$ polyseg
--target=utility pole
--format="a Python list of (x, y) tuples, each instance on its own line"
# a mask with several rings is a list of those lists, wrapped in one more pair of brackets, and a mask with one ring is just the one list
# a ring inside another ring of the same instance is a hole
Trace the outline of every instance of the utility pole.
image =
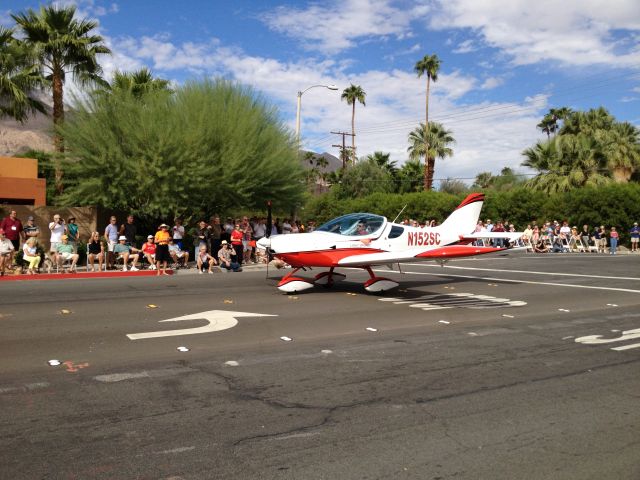
[(352, 150), (352, 154), (355, 159), (355, 149), (346, 146), (346, 136), (350, 136), (355, 137), (355, 134), (350, 133), (346, 132), (339, 132), (331, 131), (332, 134), (341, 135), (342, 137), (342, 145), (337, 144), (333, 144), (332, 147), (336, 147), (341, 149), (341, 154), (343, 165), (343, 171), (346, 167), (347, 153), (347, 149)]

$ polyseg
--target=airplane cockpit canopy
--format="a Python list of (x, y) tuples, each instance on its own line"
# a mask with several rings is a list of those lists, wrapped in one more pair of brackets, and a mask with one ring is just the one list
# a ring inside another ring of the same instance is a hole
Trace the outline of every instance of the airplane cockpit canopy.
[(385, 225), (386, 217), (368, 213), (352, 213), (331, 220), (317, 228), (316, 231), (320, 231), (338, 234), (345, 236), (361, 236), (373, 234), (380, 230)]

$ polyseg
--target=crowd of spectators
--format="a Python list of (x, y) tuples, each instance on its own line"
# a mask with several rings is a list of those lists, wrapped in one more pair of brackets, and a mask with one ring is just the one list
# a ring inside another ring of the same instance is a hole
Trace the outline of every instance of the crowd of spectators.
[[(136, 271), (142, 268), (156, 270), (158, 275), (165, 274), (170, 263), (173, 268), (190, 268), (191, 259), (200, 273), (212, 273), (215, 266), (225, 272), (241, 272), (243, 265), (267, 262), (265, 253), (256, 248), (256, 243), (270, 231), (271, 235), (310, 232), (315, 229), (315, 221), (309, 221), (306, 225), (295, 220), (275, 218), (269, 226), (264, 217), (227, 218), (223, 223), (219, 216), (212, 216), (208, 222), (201, 219), (191, 231), (186, 230), (181, 218), (176, 218), (172, 227), (163, 223), (139, 245), (140, 233), (134, 215), (129, 215), (124, 223), (119, 224), (116, 217), (112, 216), (102, 232), (88, 232), (86, 246), (87, 271), (121, 268), (125, 271)], [(44, 262), (60, 272), (76, 272), (80, 256), (78, 249), (84, 238), (73, 216), (65, 220), (56, 213), (48, 225), (50, 245), (48, 253), (43, 253), (38, 242), (43, 234), (30, 215), (23, 226), (15, 210), (0, 222), (0, 276), (8, 269), (13, 269), (18, 252), (22, 252), (21, 259), (29, 275), (36, 274)], [(615, 227), (595, 226), (570, 227), (568, 222), (548, 221), (540, 224), (533, 222), (525, 228), (519, 244), (536, 253), (582, 251), (617, 254), (619, 235)], [(474, 232), (516, 232), (513, 223), (506, 221), (493, 222), (488, 219), (478, 222)], [(637, 221), (629, 231), (632, 252), (637, 252), (640, 244), (640, 228)], [(435, 220), (418, 221), (406, 218), (400, 223), (419, 228), (438, 226)], [(506, 246), (507, 239), (492, 238), (478, 241), (482, 245)], [(185, 244), (186, 238), (193, 238), (193, 256)]]

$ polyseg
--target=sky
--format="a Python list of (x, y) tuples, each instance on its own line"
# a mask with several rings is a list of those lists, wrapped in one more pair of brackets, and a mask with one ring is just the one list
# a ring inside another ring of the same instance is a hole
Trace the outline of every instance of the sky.
[[(326, 0), (317, 2), (284, 0), (137, 0), (133, 1), (65, 0), (57, 3), (77, 5), (79, 15), (99, 21), (99, 31), (114, 54), (100, 59), (107, 79), (117, 69), (124, 71), (147, 67), (157, 76), (180, 84), (190, 79), (221, 76), (250, 86), (278, 107), (283, 123), (295, 130), (297, 92), (304, 91), (301, 100), (301, 139), (303, 148), (338, 155), (338, 149), (332, 146), (343, 141), (331, 131), (351, 132), (351, 107), (339, 98), (343, 89), (354, 83), (366, 91), (366, 105), (357, 104), (355, 122), (358, 157), (383, 150), (401, 165), (407, 160), (408, 134), (424, 121), (426, 80), (414, 72), (415, 63), (426, 55), (437, 54), (442, 62), (437, 81), (432, 84), (428, 120), (442, 123), (456, 139), (453, 157), (437, 161), (435, 179), (454, 178), (470, 182), (480, 172), (498, 173), (506, 166), (525, 174), (521, 152), (546, 136), (535, 128), (549, 108), (568, 106), (578, 111), (604, 106), (618, 119), (640, 126), (640, 4), (639, 0), (397, 0)], [(0, 25), (11, 26), (10, 14), (41, 6), (37, 1), (1, 0)], [(313, 85), (338, 85), (339, 91), (318, 87), (306, 90)]]

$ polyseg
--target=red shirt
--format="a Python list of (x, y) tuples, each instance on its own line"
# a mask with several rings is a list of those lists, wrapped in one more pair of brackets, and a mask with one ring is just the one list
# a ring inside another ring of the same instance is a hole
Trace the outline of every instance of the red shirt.
[(156, 245), (153, 243), (145, 242), (143, 245), (142, 250), (144, 253), (152, 255), (156, 253)]
[(0, 228), (4, 230), (5, 235), (7, 239), (15, 241), (20, 239), (20, 232), (23, 232), (23, 227), (19, 219), (14, 220), (9, 216), (3, 219), (1, 225), (0, 223)]
[(239, 230), (235, 229), (234, 229), (231, 234), (231, 241), (232, 245), (241, 245), (242, 243), (243, 236), (243, 232)]

